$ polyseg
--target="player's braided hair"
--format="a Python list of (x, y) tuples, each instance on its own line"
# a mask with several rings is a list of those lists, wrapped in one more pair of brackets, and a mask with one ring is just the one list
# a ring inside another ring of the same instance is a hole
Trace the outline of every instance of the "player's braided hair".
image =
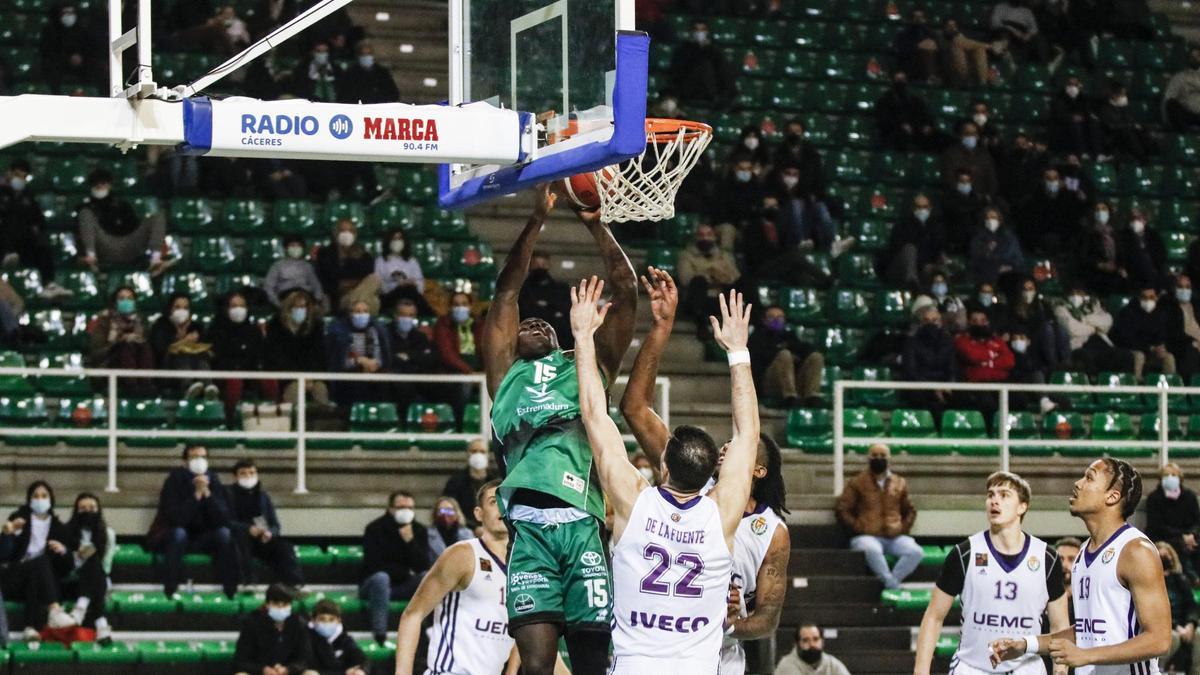
[(1117, 488), (1122, 495), (1121, 510), (1122, 518), (1128, 519), (1134, 513), (1142, 495), (1142, 482), (1139, 474), (1129, 463), (1123, 460), (1105, 456), (1103, 460), (1112, 477), (1107, 489)]
[(765, 455), (765, 461), (766, 475), (755, 482), (752, 493), (753, 498), (759, 503), (765, 504), (779, 516), (788, 513), (785, 503), (786, 497), (786, 488), (782, 474), (782, 460), (779, 445), (768, 435), (763, 432), (760, 436), (760, 442)]

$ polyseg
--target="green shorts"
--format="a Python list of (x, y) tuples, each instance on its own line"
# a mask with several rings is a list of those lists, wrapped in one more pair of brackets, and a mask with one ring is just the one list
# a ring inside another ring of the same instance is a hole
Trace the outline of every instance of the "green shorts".
[(510, 629), (534, 623), (557, 623), (569, 632), (580, 630), (610, 630), (612, 614), (612, 587), (611, 576), (600, 533), (600, 520), (589, 517), (570, 522), (542, 524), (518, 520), (508, 522), (510, 534), (506, 603)]

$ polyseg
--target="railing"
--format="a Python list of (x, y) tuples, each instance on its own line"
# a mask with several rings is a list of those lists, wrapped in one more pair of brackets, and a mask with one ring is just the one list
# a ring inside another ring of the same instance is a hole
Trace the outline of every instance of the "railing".
[[(102, 378), (107, 381), (106, 394), (92, 393), (87, 399), (105, 398), (106, 425), (104, 429), (93, 427), (22, 427), (3, 425), (0, 430), (6, 436), (107, 438), (107, 492), (117, 492), (119, 438), (177, 438), (182, 435), (196, 439), (289, 440), (296, 442), (296, 494), (307, 494), (307, 447), (310, 440), (375, 441), (394, 439), (398, 436), (411, 441), (464, 441), (490, 437), (490, 401), (484, 374), (367, 374), (310, 372), (142, 370), (91, 368), (38, 368), (0, 367), (0, 377), (25, 377)], [(120, 378), (132, 379), (191, 380), (236, 380), (294, 382), (297, 386), (294, 429), (290, 431), (199, 430), (159, 429), (121, 429), (118, 423), (119, 398), (117, 383)], [(331, 382), (367, 382), (375, 384), (399, 382), (438, 383), (457, 383), (476, 386), (479, 392), (480, 424), (478, 431), (447, 432), (317, 432), (308, 430), (308, 398), (306, 387), (309, 382)], [(659, 376), (655, 381), (659, 391), (659, 410), (664, 421), (669, 424), (670, 380)], [(629, 379), (622, 375), (616, 382), (623, 384)], [(634, 440), (632, 435), (624, 435), (626, 441)]]
[[(1078, 385), (1072, 384), (1007, 384), (861, 381), (839, 380), (834, 383), (833, 412), (833, 495), (840, 495), (844, 486), (845, 446), (892, 442), (898, 439), (891, 436), (869, 437), (845, 437), (845, 391), (851, 389), (893, 390), (899, 391), (930, 390), (990, 392), (998, 394), (997, 437), (981, 439), (935, 438), (902, 439), (911, 444), (932, 447), (998, 447), (1000, 470), (1009, 470), (1012, 447), (1092, 447), (1102, 443), (1105, 448), (1157, 449), (1160, 467), (1168, 462), (1170, 448), (1185, 449), (1200, 449), (1200, 441), (1170, 440), (1168, 396), (1200, 395), (1199, 387)], [(1134, 394), (1157, 397), (1158, 438), (1153, 440), (1108, 440), (1043, 438), (1025, 439), (1010, 439), (1009, 392), (1021, 392), (1039, 395), (1096, 393), (1103, 394)]]

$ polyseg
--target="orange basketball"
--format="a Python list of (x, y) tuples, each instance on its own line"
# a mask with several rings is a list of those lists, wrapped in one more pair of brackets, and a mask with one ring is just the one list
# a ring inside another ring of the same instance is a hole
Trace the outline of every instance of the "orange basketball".
[(561, 192), (577, 208), (591, 209), (600, 207), (600, 197), (593, 173), (588, 172), (561, 179)]

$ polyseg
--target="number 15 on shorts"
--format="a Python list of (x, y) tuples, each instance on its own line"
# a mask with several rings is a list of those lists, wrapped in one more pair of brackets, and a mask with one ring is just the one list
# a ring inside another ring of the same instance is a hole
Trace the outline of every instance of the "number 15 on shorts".
[(590, 607), (595, 608), (607, 608), (609, 601), (609, 593), (607, 589), (607, 578), (596, 578), (594, 579), (588, 579), (584, 581), (586, 587), (588, 591), (588, 602)]

